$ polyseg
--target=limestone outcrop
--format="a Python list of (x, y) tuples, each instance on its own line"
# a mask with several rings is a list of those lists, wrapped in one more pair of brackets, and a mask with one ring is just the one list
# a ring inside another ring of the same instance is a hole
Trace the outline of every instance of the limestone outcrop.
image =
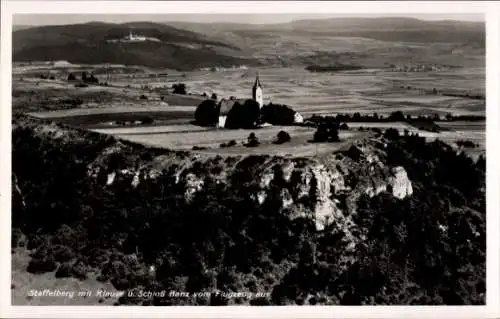
[[(385, 164), (384, 142), (368, 139), (357, 143), (343, 152), (334, 153), (322, 158), (292, 158), (260, 156), (253, 166), (240, 167), (249, 157), (216, 158), (197, 155), (175, 156), (160, 156), (152, 161), (141, 164), (140, 170), (129, 168), (108, 172), (106, 185), (111, 185), (118, 178), (128, 178), (132, 186), (137, 187), (143, 179), (156, 178), (169, 169), (175, 176), (175, 182), (184, 187), (185, 200), (189, 202), (204, 186), (204, 179), (209, 177), (225, 184), (231, 189), (231, 179), (237, 170), (247, 170), (253, 177), (251, 181), (255, 193), (249, 195), (262, 206), (275, 185), (280, 185), (279, 195), (282, 200), (281, 210), (288, 215), (290, 219), (305, 218), (313, 220), (317, 230), (322, 231), (329, 227), (333, 227), (343, 232), (351, 247), (355, 247), (358, 240), (353, 234), (356, 227), (350, 217), (356, 210), (356, 201), (362, 193), (373, 197), (382, 192), (388, 192), (400, 199), (413, 194), (412, 184), (402, 166), (390, 167)], [(103, 160), (99, 166), (88, 169), (95, 174), (101, 169), (107, 170)], [(119, 151), (115, 148), (110, 154)]]

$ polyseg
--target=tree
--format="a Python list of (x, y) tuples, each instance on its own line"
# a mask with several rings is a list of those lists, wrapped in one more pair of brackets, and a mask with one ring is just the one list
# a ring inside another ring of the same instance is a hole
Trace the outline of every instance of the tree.
[(277, 138), (275, 142), (273, 143), (278, 144), (282, 144), (290, 141), (291, 140), (291, 136), (286, 132), (282, 130), (277, 134)]
[(399, 131), (397, 129), (393, 128), (387, 128), (384, 133), (384, 137), (390, 140), (395, 140), (399, 138)]
[(152, 117), (145, 117), (141, 120), (142, 124), (152, 124), (154, 121)]
[(315, 133), (314, 134), (313, 141), (316, 142), (338, 142), (339, 140), (338, 129), (338, 123), (334, 122), (330, 123), (323, 123), (319, 125)]
[(318, 143), (325, 142), (328, 140), (328, 133), (325, 127), (323, 126), (319, 126), (315, 132), (313, 137), (313, 141)]
[(235, 129), (249, 129), (254, 128), (259, 118), (260, 114), (260, 106), (255, 100), (247, 99), (243, 105), (236, 101), (228, 113), (225, 125), (226, 128)]
[(256, 133), (252, 133), (254, 132), (250, 133), (248, 137), (246, 146), (249, 147), (256, 147), (256, 146), (260, 145), (260, 143), (258, 139), (255, 134)]
[(195, 124), (202, 126), (215, 126), (218, 121), (219, 112), (216, 101), (212, 99), (213, 100), (208, 100), (208, 99), (199, 104), (195, 112)]
[(295, 111), (287, 106), (286, 105), (274, 104), (271, 103), (263, 106), (261, 110), (261, 121), (265, 123), (269, 123), (275, 125), (291, 125), (294, 123), (295, 115)]
[(173, 93), (176, 94), (186, 95), (187, 93), (186, 89), (186, 85), (183, 83), (172, 84)]
[(394, 111), (396, 112), (392, 112), (389, 116), (389, 120), (394, 121), (405, 121), (405, 117), (403, 113), (400, 111)]

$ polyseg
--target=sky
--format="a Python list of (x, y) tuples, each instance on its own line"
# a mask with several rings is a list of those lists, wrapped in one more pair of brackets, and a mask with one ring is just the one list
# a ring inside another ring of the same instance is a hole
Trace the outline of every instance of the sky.
[(35, 26), (44, 25), (54, 25), (84, 23), (92, 21), (96, 21), (112, 23), (122, 23), (134, 21), (147, 21), (156, 22), (179, 21), (209, 23), (219, 22), (242, 23), (258, 24), (279, 23), (286, 23), (294, 20), (309, 19), (317, 19), (355, 17), (402, 17), (415, 18), (423, 20), (449, 20), (472, 21), (484, 21), (484, 16), (480, 14), (391, 14), (382, 15), (378, 14), (374, 15), (366, 14), (267, 14), (163, 14), (154, 15), (148, 14), (127, 15), (129, 14), (97, 14), (99, 15), (78, 14), (15, 14), (13, 21), (14, 25), (31, 25)]

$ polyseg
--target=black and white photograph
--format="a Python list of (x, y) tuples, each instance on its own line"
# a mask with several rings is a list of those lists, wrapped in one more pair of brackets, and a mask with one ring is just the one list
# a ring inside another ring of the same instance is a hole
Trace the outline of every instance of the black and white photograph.
[(279, 12), (211, 13), (115, 13), (14, 13), (11, 17), (11, 46), (5, 48), (12, 62), (7, 77), (11, 94), (9, 108), (10, 177), (9, 212), (10, 254), (8, 303), (12, 306), (98, 306), (102, 307), (153, 306), (242, 306), (242, 312), (281, 306), (314, 307), (331, 306), (487, 306), (486, 230), (487, 186), (487, 145), (487, 72), (500, 72), (487, 67), (486, 13), (413, 13), (411, 7), (400, 13)]

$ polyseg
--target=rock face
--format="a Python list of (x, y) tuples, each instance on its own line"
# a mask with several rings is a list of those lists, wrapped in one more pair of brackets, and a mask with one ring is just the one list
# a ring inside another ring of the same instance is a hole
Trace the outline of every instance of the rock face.
[(413, 191), (412, 184), (407, 175), (406, 171), (403, 167), (399, 166), (391, 169), (392, 176), (390, 177), (388, 182), (392, 189), (392, 192), (394, 196), (401, 199), (407, 196), (412, 195)]
[(188, 173), (185, 177), (185, 196), (186, 200), (191, 200), (196, 192), (200, 191), (203, 187), (204, 182), (194, 174), (192, 173)]
[[(381, 137), (369, 137), (355, 142), (344, 150), (318, 157), (303, 158), (262, 155), (225, 157), (178, 151), (156, 150), (122, 142), (103, 136), (93, 134), (91, 144), (94, 140), (105, 144), (87, 164), (87, 175), (93, 178), (104, 187), (113, 187), (118, 183), (136, 188), (148, 180), (161, 180), (182, 193), (185, 201), (190, 201), (208, 185), (223, 184), (222, 190), (229, 196), (242, 190), (245, 200), (253, 200), (256, 205), (265, 205), (269, 198), (272, 207), (291, 220), (301, 218), (311, 221), (317, 231), (327, 231), (334, 230), (342, 233), (348, 249), (354, 249), (359, 241), (363, 239), (351, 217), (356, 214), (358, 198), (364, 194), (374, 196), (382, 192), (387, 192), (400, 199), (413, 194), (412, 183), (403, 167), (391, 167), (386, 164), (386, 141)], [(35, 133), (53, 143), (50, 147), (60, 147), (61, 139), (65, 139), (69, 143), (77, 139), (83, 145), (88, 145), (90, 136), (62, 128), (50, 126), (44, 129), (37, 129)], [(14, 190), (22, 200), (22, 193), (13, 176)], [(54, 131), (62, 133), (57, 136)]]
[[(142, 174), (136, 169), (127, 168), (108, 173), (108, 186), (121, 175), (129, 178), (133, 187), (137, 187), (143, 178), (155, 178), (160, 175), (160, 171), (174, 167), (176, 183), (184, 186), (184, 197), (188, 201), (204, 187), (204, 180), (207, 176), (226, 184), (231, 189), (231, 177), (238, 169), (251, 170), (254, 193), (249, 195), (261, 205), (266, 201), (274, 185), (280, 185), (280, 196), (282, 200), (281, 210), (286, 211), (290, 219), (302, 217), (313, 220), (317, 230), (321, 231), (328, 227), (340, 228), (352, 242), (352, 248), (357, 242), (351, 232), (353, 225), (351, 218), (356, 209), (355, 202), (361, 194), (373, 196), (386, 191), (401, 199), (413, 193), (412, 184), (403, 167), (387, 167), (384, 161), (384, 144), (379, 141), (366, 141), (350, 147), (346, 152), (338, 152), (322, 158), (311, 158), (303, 159), (263, 156), (257, 157), (256, 163), (242, 168), (240, 167), (249, 157), (231, 157), (224, 160), (192, 155), (183, 158), (174, 156), (166, 157), (162, 160), (153, 159), (156, 167), (146, 163), (141, 166)], [(88, 170), (95, 173), (101, 168), (95, 167)], [(208, 166), (221, 168), (217, 170), (209, 170)]]
[(111, 185), (113, 183), (116, 176), (116, 172), (112, 172), (107, 175), (107, 180), (106, 185)]

